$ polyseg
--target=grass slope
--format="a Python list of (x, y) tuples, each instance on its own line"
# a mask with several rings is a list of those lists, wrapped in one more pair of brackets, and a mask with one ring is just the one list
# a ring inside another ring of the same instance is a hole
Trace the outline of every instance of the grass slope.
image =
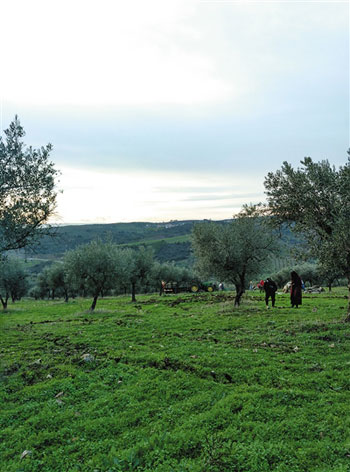
[[(278, 308), (266, 310), (260, 293), (248, 294), (239, 309), (233, 309), (232, 293), (201, 294), (161, 297), (143, 296), (133, 305), (126, 297), (99, 300), (96, 314), (86, 313), (90, 300), (76, 300), (68, 303), (24, 301), (12, 306), (7, 313), (1, 314), (2, 398), (2, 415), (0, 439), (1, 471), (11, 472), (146, 471), (166, 472), (213, 471), (344, 472), (350, 470), (350, 391), (349, 325), (343, 322), (345, 289), (305, 298), (299, 310), (289, 308), (288, 295), (278, 295)], [(24, 450), (31, 451), (21, 459)]]

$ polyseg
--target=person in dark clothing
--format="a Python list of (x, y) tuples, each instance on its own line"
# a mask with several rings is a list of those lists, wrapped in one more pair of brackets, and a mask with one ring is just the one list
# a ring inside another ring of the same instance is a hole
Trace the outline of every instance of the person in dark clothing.
[(291, 274), (291, 304), (293, 308), (294, 306), (298, 309), (298, 306), (302, 304), (302, 281), (299, 275), (294, 271), (292, 271)]
[(271, 297), (272, 307), (276, 306), (275, 305), (275, 295), (277, 290), (277, 286), (275, 282), (272, 279), (268, 278), (267, 278), (263, 285), (265, 293), (265, 299), (267, 309), (268, 307), (269, 298)]

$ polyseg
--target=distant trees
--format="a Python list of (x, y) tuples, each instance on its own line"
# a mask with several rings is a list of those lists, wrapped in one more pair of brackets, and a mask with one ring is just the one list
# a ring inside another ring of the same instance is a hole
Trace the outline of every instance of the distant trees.
[(268, 203), (268, 210), (271, 216), (271, 222), (275, 225), (288, 224), (292, 230), (303, 234), (306, 238), (312, 254), (317, 257), (324, 271), (328, 271), (333, 274), (341, 272), (348, 279), (349, 295), (348, 314), (350, 315), (350, 180), (350, 151), (348, 151), (347, 163), (337, 169), (326, 160), (315, 162), (308, 156), (301, 161), (302, 167), (295, 169), (288, 163), (284, 162), (281, 169), (274, 173), (270, 172), (265, 179), (265, 185)]
[(4, 310), (7, 308), (8, 301), (11, 296), (12, 302), (14, 302), (19, 299), (26, 294), (28, 287), (26, 276), (24, 269), (22, 265), (19, 261), (12, 259), (2, 259), (0, 262), (0, 300)]
[(151, 276), (157, 287), (159, 291), (159, 295), (163, 294), (164, 285), (170, 282), (174, 282), (179, 284), (184, 283), (191, 282), (194, 278), (194, 274), (190, 269), (183, 267), (178, 266), (173, 263), (165, 263), (161, 264), (156, 262), (153, 267)]
[(271, 274), (272, 279), (276, 282), (279, 287), (283, 286), (290, 281), (291, 276), (290, 275), (292, 270), (295, 270), (301, 278), (305, 283), (309, 283), (311, 286), (315, 284), (320, 284), (324, 280), (324, 276), (320, 272), (319, 268), (316, 264), (308, 263), (304, 263), (299, 265), (294, 265), (290, 267), (286, 267), (282, 269), (275, 273)]
[(160, 297), (163, 293), (163, 283), (167, 283), (170, 281), (175, 280), (177, 273), (177, 268), (174, 264), (168, 263), (161, 264), (158, 262), (156, 262), (153, 267), (152, 272), (152, 278), (158, 288)]
[(194, 253), (199, 271), (205, 276), (214, 276), (223, 281), (228, 281), (235, 285), (236, 289), (235, 306), (239, 305), (246, 286), (246, 282), (260, 272), (262, 265), (276, 248), (276, 240), (271, 231), (264, 223), (260, 216), (257, 208), (253, 206), (246, 206), (239, 215), (228, 224), (206, 223), (201, 223), (194, 226), (192, 238)]
[[(98, 297), (106, 295), (111, 290), (115, 290), (122, 287), (131, 289), (132, 301), (136, 301), (136, 289), (151, 281), (151, 272), (153, 264), (153, 254), (151, 250), (142, 247), (138, 250), (122, 249), (113, 243), (97, 240), (85, 245), (81, 246), (74, 250), (67, 253), (64, 262), (64, 274), (57, 268), (53, 275), (51, 272), (51, 280), (55, 274), (59, 280), (63, 280), (68, 296), (68, 289), (72, 288), (78, 292), (86, 294), (92, 295), (93, 299), (90, 309), (92, 311), (95, 309)], [(50, 281), (50, 271), (48, 279)]]
[(48, 233), (49, 227), (47, 223), (55, 208), (57, 193), (55, 189), (55, 179), (59, 173), (48, 159), (52, 148), (51, 144), (37, 149), (26, 147), (22, 140), (25, 134), (17, 115), (5, 131), (5, 142), (0, 136), (0, 254), (9, 250), (22, 248), (33, 243), (40, 235)]

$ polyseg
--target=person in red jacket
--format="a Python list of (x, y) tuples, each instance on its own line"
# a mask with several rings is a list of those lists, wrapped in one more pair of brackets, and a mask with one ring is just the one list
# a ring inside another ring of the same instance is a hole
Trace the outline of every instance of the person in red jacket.
[(261, 293), (264, 289), (264, 280), (260, 280), (262, 281), (258, 282), (257, 286), (259, 289)]

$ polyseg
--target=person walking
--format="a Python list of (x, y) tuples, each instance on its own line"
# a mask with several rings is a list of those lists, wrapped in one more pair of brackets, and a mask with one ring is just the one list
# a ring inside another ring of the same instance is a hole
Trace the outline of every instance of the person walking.
[(291, 298), (291, 302), (292, 308), (294, 307), (298, 308), (298, 306), (302, 304), (302, 281), (299, 275), (294, 271), (292, 271), (291, 274), (291, 292), (290, 290)]
[(265, 293), (265, 298), (266, 308), (268, 308), (269, 299), (271, 296), (272, 307), (276, 306), (275, 305), (275, 297), (277, 289), (277, 285), (272, 279), (268, 278), (267, 278), (263, 285)]

